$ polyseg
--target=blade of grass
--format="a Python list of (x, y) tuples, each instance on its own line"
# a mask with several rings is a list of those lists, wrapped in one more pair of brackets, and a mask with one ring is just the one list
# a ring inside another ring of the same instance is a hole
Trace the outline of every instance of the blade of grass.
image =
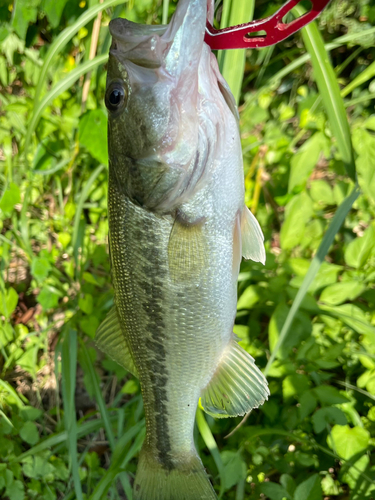
[(79, 232), (79, 228), (83, 206), (88, 196), (92, 186), (96, 179), (105, 167), (104, 165), (99, 165), (94, 171), (91, 175), (84, 187), (81, 193), (78, 201), (75, 215), (74, 220), (72, 237), (73, 253), (76, 267), (76, 271), (78, 272), (79, 264), (78, 260), (79, 252), (79, 237), (78, 239)]
[(43, 65), (40, 72), (36, 88), (34, 99), (34, 109), (39, 101), (41, 92), (46, 79), (47, 73), (53, 59), (66, 45), (78, 31), (82, 27), (92, 20), (100, 11), (124, 2), (124, 0), (107, 0), (106, 2), (93, 6), (83, 13), (77, 20), (77, 21), (70, 26), (64, 29), (51, 45), (45, 55)]
[(85, 345), (81, 340), (80, 346), (84, 361), (83, 366), (85, 373), (89, 376), (91, 383), (94, 388), (95, 399), (99, 407), (99, 409), (104, 425), (105, 430), (107, 435), (111, 450), (113, 451), (115, 447), (115, 440), (110, 419), (110, 416), (108, 411), (98, 382), (98, 378), (96, 373), (88, 351), (85, 346)]
[(169, 4), (169, 0), (163, 0), (163, 4), (162, 19), (162, 24), (166, 25), (168, 21)]
[[(92, 494), (89, 498), (89, 500), (102, 500), (105, 496), (108, 490), (118, 474), (124, 471), (127, 464), (135, 455), (139, 450), (143, 442), (145, 434), (144, 421), (141, 421), (127, 431), (120, 439), (117, 444), (112, 457), (111, 465), (100, 481)], [(136, 439), (128, 452), (127, 446), (136, 435)]]
[(301, 286), (297, 294), (283, 326), (278, 340), (268, 362), (264, 371), (266, 377), (273, 363), (280, 348), (288, 335), (289, 330), (303, 300), (333, 242), (335, 237), (342, 225), (346, 217), (360, 193), (357, 183), (349, 196), (344, 200), (337, 210), (333, 219), (322, 241), (316, 254), (311, 263)]
[[(330, 124), (333, 134), (337, 141), (337, 145), (346, 169), (347, 173), (351, 179), (355, 181), (356, 175), (354, 156), (354, 152), (352, 146), (350, 129), (341, 93), (334, 70), (330, 62), (328, 54), (324, 46), (324, 42), (316, 23), (312, 22), (301, 31), (305, 46), (310, 55), (314, 71), (314, 77), (320, 93)], [(295, 10), (300, 17), (307, 11), (299, 5), (296, 5)]]
[(219, 473), (220, 479), (220, 493), (219, 498), (221, 498), (224, 492), (224, 467), (218, 447), (213, 435), (208, 425), (202, 410), (198, 407), (196, 414), (196, 420), (199, 431), (202, 437), (214, 460)]
[(375, 62), (371, 64), (363, 71), (351, 82), (341, 91), (341, 96), (344, 97), (351, 93), (354, 90), (359, 86), (365, 83), (369, 80), (373, 78), (375, 75)]
[(74, 82), (80, 78), (81, 76), (95, 68), (97, 66), (104, 63), (109, 58), (106, 54), (97, 57), (82, 64), (73, 70), (47, 93), (40, 102), (36, 105), (26, 133), (24, 147), (24, 155), (26, 157), (31, 137), (36, 128), (45, 108), (57, 97), (63, 92), (72, 86)]
[[(245, 49), (240, 49), (238, 50), (234, 50), (226, 51), (224, 55), (221, 56), (221, 72), (229, 85), (238, 105), (240, 96), (245, 67), (246, 53)], [(255, 0), (232, 0), (229, 21), (230, 25), (236, 25), (250, 21), (253, 19)]]
[(70, 329), (66, 331), (62, 346), (62, 358), (61, 362), (62, 378), (62, 390), (64, 406), (64, 415), (65, 425), (68, 435), (68, 446), (73, 479), (75, 492), (77, 500), (83, 500), (82, 490), (79, 473), (77, 446), (77, 427), (74, 396), (75, 394), (76, 372), (77, 356), (77, 331)]

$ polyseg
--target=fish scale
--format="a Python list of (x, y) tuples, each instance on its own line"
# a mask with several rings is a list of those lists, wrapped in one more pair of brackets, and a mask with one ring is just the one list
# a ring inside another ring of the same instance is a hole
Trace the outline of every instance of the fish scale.
[(109, 355), (139, 377), (144, 403), (146, 422), (146, 439), (141, 451), (134, 486), (134, 500), (213, 500), (217, 498), (195, 448), (193, 436), (195, 413), (200, 397), (204, 411), (216, 417), (242, 415), (263, 403), (269, 394), (266, 381), (249, 354), (238, 345), (232, 332), (236, 313), (237, 281), (241, 256), (264, 262), (263, 236), (256, 220), (244, 205), (244, 180), (237, 111), (230, 90), (219, 72), (215, 58), (203, 40), (207, 10), (206, 0), (180, 0), (170, 25), (156, 30), (119, 19), (111, 22), (110, 29), (113, 38), (108, 67), (106, 102), (109, 111), (108, 130), (109, 170), (108, 212), (110, 248), (115, 299), (115, 306), (97, 332), (97, 344)]

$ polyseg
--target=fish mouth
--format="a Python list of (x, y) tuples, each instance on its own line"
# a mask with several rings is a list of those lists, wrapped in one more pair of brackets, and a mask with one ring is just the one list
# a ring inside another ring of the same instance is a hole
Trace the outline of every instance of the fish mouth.
[[(135, 23), (121, 18), (115, 19), (110, 22), (109, 27), (113, 42), (111, 48), (110, 53), (123, 62), (129, 61), (139, 66), (147, 68), (157, 68), (163, 65), (177, 69), (176, 58), (181, 59), (181, 64), (189, 65), (191, 61), (199, 59), (199, 54), (202, 49), (207, 16), (211, 15), (213, 0), (179, 0), (175, 13), (168, 25), (148, 25)], [(177, 72), (181, 74), (181, 68)]]

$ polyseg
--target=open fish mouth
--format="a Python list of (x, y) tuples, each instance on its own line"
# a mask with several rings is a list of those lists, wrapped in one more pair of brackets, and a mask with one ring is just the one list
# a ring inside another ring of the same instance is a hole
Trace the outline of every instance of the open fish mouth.
[(199, 54), (203, 45), (207, 16), (211, 17), (213, 0), (209, 0), (208, 11), (207, 7), (207, 0), (180, 0), (169, 25), (148, 25), (138, 24), (122, 18), (111, 20), (109, 27), (113, 42), (111, 48), (111, 53), (121, 60), (126, 60), (143, 67), (154, 68), (164, 65), (173, 72), (183, 63), (187, 66), (190, 61), (199, 59)]

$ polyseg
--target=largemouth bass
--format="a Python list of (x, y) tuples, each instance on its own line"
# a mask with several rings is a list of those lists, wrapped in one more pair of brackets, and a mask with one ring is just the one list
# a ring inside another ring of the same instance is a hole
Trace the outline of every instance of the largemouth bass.
[[(266, 381), (249, 354), (238, 345), (233, 333), (237, 295), (237, 281), (241, 257), (264, 262), (265, 258), (262, 232), (256, 220), (244, 204), (243, 169), (237, 109), (232, 95), (204, 38), (208, 0), (181, 0), (169, 26), (144, 26), (118, 18), (109, 24), (113, 41), (110, 51), (105, 102), (108, 110), (109, 178), (108, 207), (110, 252), (116, 304), (97, 332), (97, 344), (109, 355), (139, 378), (144, 402), (146, 425), (146, 437), (140, 456), (134, 487), (134, 500), (213, 500), (217, 497), (195, 449), (193, 437), (194, 420), (199, 398), (205, 411), (217, 417), (243, 415), (265, 402), (269, 393)], [(212, 19), (214, 2), (210, 0), (207, 13)]]

